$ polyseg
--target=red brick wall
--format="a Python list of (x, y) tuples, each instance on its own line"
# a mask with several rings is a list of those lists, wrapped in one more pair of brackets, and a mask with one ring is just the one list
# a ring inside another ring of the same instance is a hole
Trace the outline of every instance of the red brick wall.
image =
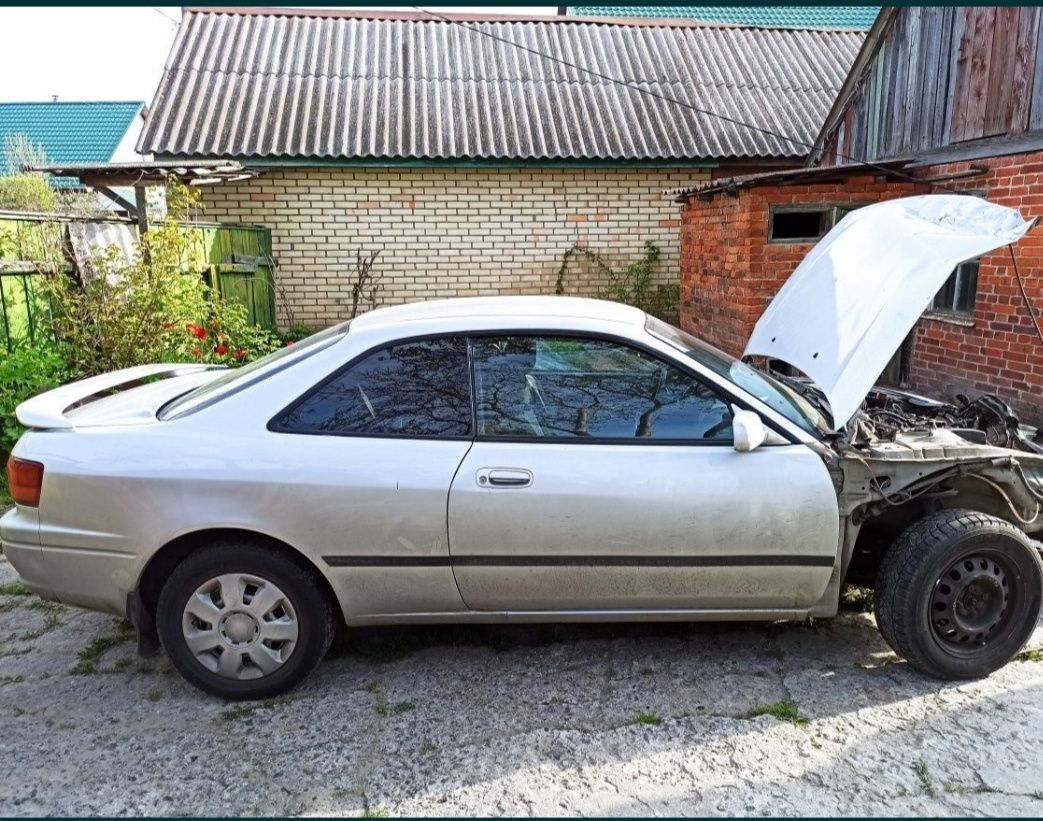
[[(931, 191), (928, 185), (909, 182), (882, 182), (876, 176), (863, 174), (827, 184), (762, 186), (740, 190), (737, 196), (718, 192), (703, 200), (694, 197), (683, 207), (681, 237), (681, 326), (738, 355), (763, 309), (812, 245), (767, 243), (769, 206), (776, 203), (807, 204), (875, 201)], [(1028, 422), (1043, 423), (1043, 344), (1037, 336), (1013, 275), (1008, 249), (1002, 249), (981, 259), (974, 314), (966, 320), (926, 315), (914, 330), (908, 346), (906, 384), (912, 389), (946, 398), (958, 393), (995, 392), (1011, 404)], [(990, 201), (1019, 209), (1025, 218), (1043, 215), (1043, 152), (923, 168), (915, 173), (929, 178), (986, 166), (986, 173), (934, 187), (936, 194), (948, 189), (984, 191)], [(1043, 311), (1043, 226), (1035, 229), (1016, 246), (1018, 263), (1037, 316)]]
[[(1005, 248), (981, 258), (974, 314), (966, 324), (928, 316), (920, 320), (914, 332), (908, 381), (917, 389), (942, 396), (963, 392), (973, 395), (983, 392), (995, 392), (1016, 409), (1027, 422), (1043, 423), (1043, 343), (1036, 334), (1032, 320), (1016, 283), (1009, 250)], [(988, 167), (986, 174), (946, 183), (949, 188), (984, 191), (990, 201), (1018, 209), (1026, 219), (1043, 215), (1043, 152), (927, 168), (923, 173), (935, 176), (967, 170), (971, 165)], [(1014, 247), (1017, 260), (1030, 302), (1038, 318), (1043, 310), (1043, 227), (1036, 227)]]
[(764, 308), (815, 243), (768, 243), (769, 213), (772, 205), (804, 205), (872, 202), (927, 191), (926, 187), (908, 183), (880, 182), (872, 175), (850, 177), (845, 183), (759, 186), (740, 190), (737, 195), (719, 192), (706, 199), (692, 198), (683, 206), (681, 234), (681, 326), (738, 356)]

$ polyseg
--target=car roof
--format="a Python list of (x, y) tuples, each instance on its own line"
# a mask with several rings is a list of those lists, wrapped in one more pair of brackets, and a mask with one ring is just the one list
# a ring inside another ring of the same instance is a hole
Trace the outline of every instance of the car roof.
[(374, 328), (408, 322), (466, 318), (503, 319), (530, 317), (570, 320), (593, 320), (643, 326), (646, 320), (646, 314), (639, 309), (619, 303), (603, 300), (558, 296), (501, 296), (497, 297), (469, 297), (424, 301), (377, 309), (364, 314), (351, 321), (355, 328)]

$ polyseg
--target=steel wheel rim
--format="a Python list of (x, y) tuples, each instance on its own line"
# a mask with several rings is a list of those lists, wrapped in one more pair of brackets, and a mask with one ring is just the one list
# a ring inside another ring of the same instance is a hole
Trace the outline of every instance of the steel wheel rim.
[(231, 573), (211, 578), (198, 587), (185, 604), (182, 621), (183, 638), (189, 651), (201, 666), (222, 677), (237, 680), (258, 679), (273, 674), (287, 662), (298, 643), (299, 625), (293, 605), (283, 591), (271, 581), (251, 574)]
[(988, 549), (978, 549), (962, 556), (949, 564), (934, 584), (929, 605), (929, 616), (933, 635), (942, 648), (954, 655), (968, 657), (975, 655), (1005, 635), (1019, 601), (1019, 591), (1015, 583), (1016, 573), (1004, 555)]

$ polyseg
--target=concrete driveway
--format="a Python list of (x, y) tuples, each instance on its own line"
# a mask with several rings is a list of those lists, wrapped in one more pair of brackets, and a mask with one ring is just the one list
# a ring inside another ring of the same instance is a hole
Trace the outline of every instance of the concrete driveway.
[[(811, 625), (686, 625), (396, 629), (342, 639), (311, 681), (291, 696), (262, 703), (227, 705), (190, 689), (162, 659), (144, 663), (134, 655), (128, 631), (115, 619), (19, 596), (11, 567), (0, 558), (0, 815), (244, 814), (427, 815), (515, 814), (560, 815), (896, 815), (1041, 815), (1043, 805), (1043, 660), (1031, 652), (985, 681), (956, 685), (927, 680), (899, 662), (880, 640), (870, 616), (856, 613)], [(1043, 625), (1030, 646), (1043, 647)]]

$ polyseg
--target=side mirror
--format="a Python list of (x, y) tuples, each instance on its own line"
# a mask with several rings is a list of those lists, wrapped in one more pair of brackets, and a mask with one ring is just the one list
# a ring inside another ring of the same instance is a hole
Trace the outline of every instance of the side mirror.
[(749, 452), (754, 450), (762, 444), (768, 436), (761, 417), (755, 412), (741, 409), (733, 406), (733, 421), (732, 425), (734, 449), (739, 452)]

